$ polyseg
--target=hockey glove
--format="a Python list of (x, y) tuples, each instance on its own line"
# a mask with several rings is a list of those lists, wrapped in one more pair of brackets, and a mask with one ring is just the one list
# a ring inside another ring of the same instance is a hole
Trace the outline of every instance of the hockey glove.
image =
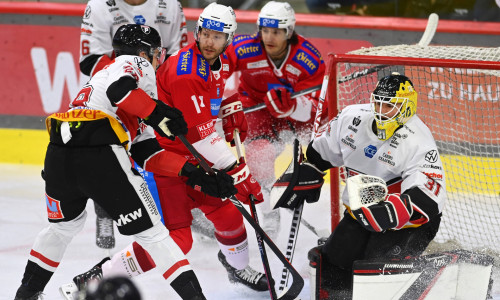
[(271, 207), (274, 209), (280, 207), (292, 209), (301, 206), (305, 200), (308, 203), (313, 203), (319, 200), (321, 189), (324, 182), (324, 178), (325, 173), (321, 171), (314, 165), (303, 160), (302, 149), (298, 140), (296, 138), (294, 144), (294, 154), (293, 159), (286, 171), (278, 179), (272, 187), (270, 196), (271, 200)]
[(263, 202), (263, 196), (260, 185), (251, 174), (248, 167), (245, 163), (241, 163), (233, 169), (226, 174), (233, 176), (235, 182), (234, 183), (238, 191), (236, 195), (237, 199), (243, 203), (249, 205), (250, 203), (250, 195), (254, 195), (255, 204)]
[(352, 213), (360, 224), (367, 230), (375, 232), (381, 232), (390, 229), (401, 229), (409, 220), (413, 212), (413, 210), (409, 195), (405, 194), (390, 194), (386, 196), (385, 201), (376, 203), (366, 206), (362, 206), (358, 209), (352, 211)]
[(216, 175), (210, 175), (200, 168), (193, 165), (188, 162), (186, 162), (181, 171), (180, 175), (188, 177), (187, 184), (196, 190), (204, 193), (211, 196), (219, 198), (226, 198), (236, 194), (238, 191), (235, 187), (233, 183), (233, 178), (223, 171), (216, 171)]
[(291, 99), (291, 95), (290, 91), (283, 87), (269, 90), (264, 98), (267, 107), (272, 116), (279, 118), (284, 118), (290, 116), (294, 112), (296, 105), (296, 99)]
[(242, 104), (239, 100), (239, 95), (240, 94), (236, 93), (222, 101), (220, 110), (219, 111), (219, 116), (222, 120), (222, 126), (225, 134), (225, 138), (226, 142), (230, 142), (233, 147), (234, 145), (234, 139), (233, 135), (235, 130), (238, 130), (240, 137), (242, 143), (246, 139), (248, 127), (246, 118), (242, 109)]
[(173, 107), (167, 105), (161, 101), (153, 99), (156, 103), (156, 107), (150, 115), (144, 119), (145, 123), (152, 127), (159, 135), (167, 138), (171, 140), (175, 140), (175, 137), (179, 135), (184, 135), (188, 132), (187, 125), (184, 119), (181, 111)]

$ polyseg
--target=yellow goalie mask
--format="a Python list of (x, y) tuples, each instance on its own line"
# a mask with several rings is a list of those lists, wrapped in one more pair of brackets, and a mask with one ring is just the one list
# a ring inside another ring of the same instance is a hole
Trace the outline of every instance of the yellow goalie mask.
[(388, 140), (398, 128), (405, 124), (412, 116), (416, 114), (417, 102), (417, 93), (414, 89), (413, 85), (409, 78), (394, 71), (392, 74), (381, 79), (378, 83), (375, 89), (371, 95), (370, 101), (375, 118), (377, 130), (377, 135), (380, 140)]

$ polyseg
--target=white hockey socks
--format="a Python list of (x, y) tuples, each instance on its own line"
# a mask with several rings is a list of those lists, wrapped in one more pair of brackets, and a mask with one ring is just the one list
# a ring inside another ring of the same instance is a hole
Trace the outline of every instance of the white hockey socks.
[(217, 241), (221, 250), (225, 257), (227, 262), (234, 268), (238, 270), (241, 270), (247, 267), (249, 263), (249, 254), (248, 241), (246, 237), (241, 243), (234, 245), (225, 245)]

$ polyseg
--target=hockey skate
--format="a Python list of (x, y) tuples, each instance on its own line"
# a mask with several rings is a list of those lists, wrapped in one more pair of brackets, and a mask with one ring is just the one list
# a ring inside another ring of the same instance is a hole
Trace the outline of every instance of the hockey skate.
[(21, 286), (17, 291), (14, 300), (43, 300), (43, 296), (42, 291), (35, 291), (29, 290), (26, 286)]
[(102, 270), (102, 265), (111, 258), (107, 257), (100, 262), (93, 267), (93, 268), (86, 272), (76, 276), (73, 278), (73, 282), (63, 285), (59, 289), (60, 293), (65, 299), (70, 300), (78, 299), (77, 295), (81, 291), (85, 290), (89, 282), (95, 280), (99, 280), (103, 277)]
[(241, 270), (237, 270), (230, 265), (227, 261), (223, 253), (219, 250), (218, 257), (219, 260), (226, 269), (228, 273), (228, 277), (231, 283), (241, 283), (256, 291), (268, 291), (268, 282), (266, 278), (263, 273), (258, 272), (254, 270), (249, 266)]
[(115, 239), (114, 234), (113, 221), (109, 215), (96, 203), (94, 203), (96, 215), (96, 244), (99, 248), (106, 249), (111, 249), (115, 247)]

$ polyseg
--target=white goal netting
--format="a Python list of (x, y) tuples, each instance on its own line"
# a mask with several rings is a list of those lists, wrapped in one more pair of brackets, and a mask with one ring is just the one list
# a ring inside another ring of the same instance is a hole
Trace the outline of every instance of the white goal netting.
[(370, 95), (380, 78), (396, 71), (407, 76), (412, 80), (419, 95), (417, 113), (432, 131), (438, 145), (446, 173), (448, 201), (443, 213), (443, 220), (436, 241), (441, 242), (453, 241), (466, 249), (484, 248), (500, 252), (500, 48), (479, 48), (475, 47), (398, 45), (381, 47), (365, 48), (342, 55), (330, 56), (334, 63), (330, 69), (330, 82), (335, 78), (338, 83), (335, 91), (328, 90), (327, 101), (336, 101), (339, 110), (350, 104), (368, 102)]

